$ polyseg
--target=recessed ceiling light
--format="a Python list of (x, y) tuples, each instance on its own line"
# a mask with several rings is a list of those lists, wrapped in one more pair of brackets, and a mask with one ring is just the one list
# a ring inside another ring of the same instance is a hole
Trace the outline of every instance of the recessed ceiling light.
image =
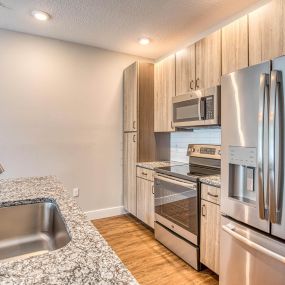
[(48, 13), (41, 11), (36, 10), (32, 11), (32, 16), (36, 19), (42, 21), (46, 21), (50, 19), (51, 17)]
[(146, 37), (143, 37), (139, 39), (139, 43), (142, 45), (148, 45), (150, 43), (150, 39)]

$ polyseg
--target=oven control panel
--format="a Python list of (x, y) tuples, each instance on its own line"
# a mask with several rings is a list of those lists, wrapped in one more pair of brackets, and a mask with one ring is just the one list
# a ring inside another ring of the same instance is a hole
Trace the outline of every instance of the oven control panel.
[(221, 146), (219, 145), (193, 145), (189, 144), (188, 147), (187, 155), (191, 157), (201, 157), (206, 158), (221, 159)]

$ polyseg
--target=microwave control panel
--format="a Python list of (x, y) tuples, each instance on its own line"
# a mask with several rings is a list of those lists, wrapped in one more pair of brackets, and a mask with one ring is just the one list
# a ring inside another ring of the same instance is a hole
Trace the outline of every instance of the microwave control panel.
[(208, 120), (214, 119), (214, 96), (213, 95), (205, 97), (205, 108), (206, 110), (205, 119)]

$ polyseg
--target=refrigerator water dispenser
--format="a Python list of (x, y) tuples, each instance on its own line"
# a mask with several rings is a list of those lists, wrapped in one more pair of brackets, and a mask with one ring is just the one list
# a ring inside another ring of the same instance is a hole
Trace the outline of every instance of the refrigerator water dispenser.
[(239, 200), (239, 201), (251, 204), (255, 204), (256, 198), (255, 183), (256, 185), (256, 148), (246, 147), (242, 147), (230, 146), (229, 149), (229, 197)]

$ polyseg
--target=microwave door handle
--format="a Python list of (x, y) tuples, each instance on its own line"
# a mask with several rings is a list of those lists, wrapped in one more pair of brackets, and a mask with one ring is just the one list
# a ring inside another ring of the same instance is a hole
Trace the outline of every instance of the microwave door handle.
[(267, 128), (266, 120), (265, 116), (268, 116), (268, 111), (265, 110), (268, 108), (268, 99), (269, 75), (264, 73), (260, 75), (260, 82), (259, 103), (258, 126), (258, 198), (259, 216), (262, 220), (266, 219), (267, 213), (266, 214), (267, 208), (265, 205), (265, 189), (267, 189), (267, 185), (264, 185), (265, 179), (264, 179), (267, 174), (264, 169), (265, 159), (264, 152), (266, 148), (265, 143), (265, 125)]
[(205, 113), (206, 103), (205, 98), (201, 97), (203, 98), (200, 98), (200, 118), (201, 120), (205, 120)]
[(282, 152), (282, 143), (283, 139), (281, 133), (281, 125), (282, 123), (280, 111), (281, 106), (280, 89), (282, 75), (280, 71), (273, 70), (271, 73), (271, 86), (270, 95), (269, 130), (269, 196), (270, 218), (271, 223), (279, 223), (279, 211), (280, 195), (281, 187), (280, 180), (282, 177), (282, 173), (280, 176), (280, 163), (282, 163), (282, 159), (279, 158)]

